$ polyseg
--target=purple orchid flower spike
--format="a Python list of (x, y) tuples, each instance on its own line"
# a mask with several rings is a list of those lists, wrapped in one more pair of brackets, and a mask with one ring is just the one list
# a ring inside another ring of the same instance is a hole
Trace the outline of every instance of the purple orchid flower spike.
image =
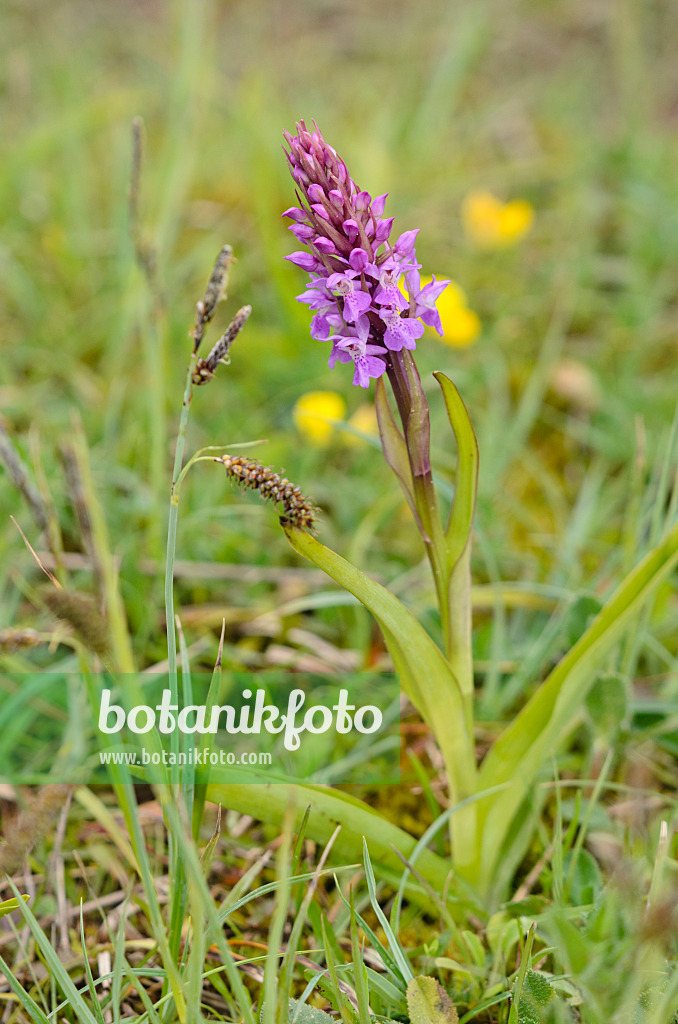
[[(366, 390), (375, 379), (377, 416), (385, 459), (397, 474), (420, 530), (431, 564), (442, 610), (447, 607), (447, 559), (431, 469), (429, 406), (412, 354), (427, 325), (443, 333), (436, 304), (448, 281), (433, 281), (422, 288), (415, 246), (419, 229), (406, 230), (391, 242), (393, 219), (384, 216), (386, 195), (374, 197), (357, 186), (337, 152), (326, 143), (316, 125), (310, 131), (302, 120), (296, 125), (296, 134), (285, 133), (287, 159), (297, 187), (297, 203), (283, 214), (291, 221), (289, 229), (305, 250), (292, 253), (287, 259), (311, 275), (305, 291), (296, 298), (312, 310), (311, 335), (316, 340), (333, 342), (328, 365), (353, 364), (353, 384)], [(395, 423), (382, 380), (387, 376), (395, 399), (402, 429)]]
[[(290, 219), (289, 231), (310, 251), (297, 251), (285, 258), (312, 275), (306, 291), (297, 298), (312, 309), (311, 336), (318, 341), (334, 340), (331, 364), (354, 361), (354, 385), (364, 387), (387, 371), (393, 383), (397, 353), (414, 350), (426, 323), (441, 331), (435, 302), (448, 282), (438, 282), (420, 289), (415, 243), (419, 228), (403, 232), (394, 243), (389, 242), (394, 218), (384, 218), (386, 194), (375, 197), (357, 187), (339, 154), (325, 142), (316, 124), (310, 131), (302, 120), (296, 126), (296, 134), (285, 133), (287, 159), (297, 187), (298, 206), (292, 206), (282, 215)], [(406, 283), (409, 302), (403, 290)]]

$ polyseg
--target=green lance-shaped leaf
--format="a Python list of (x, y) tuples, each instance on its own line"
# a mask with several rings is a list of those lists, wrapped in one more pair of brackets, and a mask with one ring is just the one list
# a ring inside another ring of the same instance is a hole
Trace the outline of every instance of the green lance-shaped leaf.
[(442, 390), (448, 416), (457, 444), (458, 455), (454, 499), (445, 532), (446, 558), (448, 578), (448, 628), (449, 632), (448, 657), (464, 697), (468, 732), (473, 729), (473, 697), (474, 683), (472, 653), (472, 611), (470, 563), (471, 555), (471, 539), (477, 492), (479, 460), (478, 444), (468, 413), (456, 387), (442, 372), (436, 371), (434, 375)]
[(295, 550), (315, 564), (358, 599), (375, 617), (382, 628), (385, 640), (401, 678), (401, 685), (433, 731), (445, 761), (452, 801), (457, 802), (476, 791), (475, 753), (471, 734), (468, 729), (465, 706), (454, 672), (438, 647), (409, 610), (390, 592), (309, 534), (288, 525), (284, 527), (288, 539)]
[(455, 565), (466, 547), (471, 532), (476, 502), (478, 479), (479, 455), (477, 439), (465, 406), (457, 389), (450, 379), (439, 370), (433, 374), (441, 387), (450, 423), (456, 439), (458, 451), (458, 459), (455, 483), (455, 495), (446, 530), (449, 564), (451, 569)]
[(458, 1024), (458, 1015), (449, 995), (433, 977), (417, 976), (408, 983), (407, 990), (407, 1002), (409, 1016), (412, 1024)]
[(656, 588), (671, 572), (678, 562), (678, 524), (669, 533), (663, 541), (650, 552), (620, 585), (579, 640), (563, 658), (542, 684), (531, 699), (497, 740), (483, 762), (479, 775), (479, 790), (510, 781), (510, 787), (481, 805), (479, 836), (483, 836), (483, 847), (475, 860), (482, 872), (482, 877), (468, 880), (479, 882), (481, 890), (488, 888), (512, 821), (543, 763), (564, 739), (574, 724), (576, 713), (596, 679), (595, 669), (601, 658), (618, 638), (622, 630)]
[[(363, 860), (363, 836), (369, 845), (372, 859), (397, 879), (402, 873), (402, 862), (394, 851), (393, 846), (407, 859), (411, 858), (417, 841), (403, 830), (387, 821), (376, 811), (350, 794), (315, 785), (286, 783), (266, 784), (213, 783), (208, 785), (207, 800), (243, 813), (255, 814), (262, 820), (274, 825), (280, 825), (291, 800), (295, 805), (294, 829), (298, 829), (304, 819), (306, 809), (310, 807), (306, 828), (307, 837), (321, 843), (327, 842), (339, 823), (342, 827), (333, 846), (334, 852), (341, 858)], [(449, 880), (450, 864), (429, 850), (422, 850), (417, 859), (417, 868), (438, 892), (443, 892)]]
[[(11, 913), (19, 907), (19, 902), (16, 898), (12, 898), (2, 902), (0, 902), (0, 918)], [(26, 903), (30, 898), (28, 895), (22, 894), (21, 899)]]

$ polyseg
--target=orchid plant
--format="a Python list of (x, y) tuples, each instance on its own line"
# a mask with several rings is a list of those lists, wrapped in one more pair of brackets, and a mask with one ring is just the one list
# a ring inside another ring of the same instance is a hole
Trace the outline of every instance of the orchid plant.
[[(353, 384), (365, 388), (376, 378), (376, 408), (384, 456), (396, 474), (422, 538), (433, 575), (443, 628), (445, 648), (444, 655), (398, 601), (391, 606), (396, 616), (385, 637), (404, 690), (433, 730), (445, 761), (452, 799), (456, 802), (472, 795), (476, 788), (472, 735), (472, 687), (470, 581), (470, 538), (477, 478), (478, 455), (476, 440), (466, 411), (451, 381), (438, 374), (463, 459), (463, 471), (458, 474), (457, 497), (446, 527), (442, 525), (431, 465), (429, 408), (412, 353), (427, 324), (443, 334), (436, 301), (450, 282), (434, 280), (422, 288), (415, 246), (418, 229), (405, 231), (392, 242), (393, 218), (383, 217), (387, 195), (373, 198), (353, 182), (343, 161), (317, 131), (309, 131), (301, 121), (294, 136), (286, 132), (287, 158), (297, 187), (298, 204), (282, 215), (293, 220), (289, 230), (310, 250), (292, 253), (288, 259), (310, 273), (305, 292), (297, 297), (314, 311), (310, 333), (315, 340), (333, 342), (328, 364), (353, 363)], [(453, 831), (468, 838), (473, 828), (473, 808), (455, 819)], [(308, 551), (308, 538), (288, 532), (292, 544), (319, 564), (320, 545)], [(384, 378), (388, 379), (400, 422), (399, 426), (387, 396)], [(331, 573), (338, 580), (339, 562)]]
[[(442, 372), (435, 373), (456, 442), (457, 460), (453, 500), (447, 517), (443, 517), (432, 471), (429, 407), (413, 354), (427, 324), (442, 333), (436, 304), (449, 282), (434, 280), (422, 287), (416, 249), (417, 229), (405, 231), (392, 241), (393, 218), (384, 217), (386, 194), (374, 198), (354, 183), (343, 160), (315, 127), (311, 130), (301, 121), (293, 134), (285, 132), (287, 160), (296, 185), (297, 204), (285, 211), (293, 234), (304, 247), (286, 258), (310, 275), (299, 301), (310, 307), (312, 338), (331, 345), (329, 366), (352, 365), (354, 385), (367, 390), (375, 380), (375, 403), (384, 457), (398, 479), (430, 563), (442, 625), (443, 643), (440, 647), (411, 613), (392, 593), (315, 538), (313, 517), (282, 516), (281, 523), (291, 546), (362, 602), (378, 622), (403, 689), (434, 735), (444, 761), (451, 806), (440, 821), (450, 823), (451, 862), (439, 857), (363, 803), (345, 794), (315, 786), (212, 784), (207, 798), (247, 812), (255, 806), (260, 817), (280, 823), (290, 802), (295, 803), (299, 817), (310, 806), (307, 830), (315, 839), (327, 839), (339, 822), (343, 828), (334, 849), (347, 856), (360, 856), (364, 836), (381, 870), (398, 875), (402, 867), (394, 848), (440, 893), (454, 873), (457, 892), (484, 908), (497, 903), (528, 840), (539, 801), (530, 798), (540, 771), (572, 728), (577, 711), (596, 678), (596, 667), (631, 617), (678, 561), (678, 528), (674, 527), (622, 583), (575, 645), (545, 679), (478, 766), (474, 740), (474, 678), (472, 662), (470, 560), (478, 471), (478, 445), (467, 410), (453, 382)], [(255, 486), (264, 470), (252, 464), (248, 486)]]

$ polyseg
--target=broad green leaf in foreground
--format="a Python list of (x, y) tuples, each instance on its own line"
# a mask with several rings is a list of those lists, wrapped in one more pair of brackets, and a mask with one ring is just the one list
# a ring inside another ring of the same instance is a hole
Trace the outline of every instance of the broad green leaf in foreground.
[(455, 676), (442, 653), (414, 616), (393, 594), (307, 533), (287, 526), (284, 531), (294, 549), (326, 572), (329, 576), (360, 600), (379, 622), (404, 689), (433, 731), (445, 760), (452, 802), (456, 803), (476, 790), (475, 757), (472, 738), (468, 731), (464, 702)]
[[(20, 906), (19, 899), (13, 898), (0, 903), (0, 918), (16, 910)], [(25, 903), (31, 898), (28, 895), (22, 894), (21, 898)]]
[(416, 976), (407, 985), (407, 1002), (410, 1019), (413, 1024), (458, 1024), (458, 1015), (449, 995), (442, 987), (434, 977)]
[(457, 441), (458, 458), (455, 482), (455, 494), (446, 530), (449, 549), (448, 556), (452, 567), (458, 560), (470, 537), (475, 509), (478, 480), (479, 456), (477, 439), (465, 406), (457, 389), (447, 376), (437, 370), (434, 375), (442, 390), (449, 420)]
[[(409, 859), (416, 846), (416, 840), (403, 830), (387, 821), (369, 806), (349, 794), (314, 785), (214, 783), (208, 786), (207, 800), (244, 813), (254, 813), (263, 820), (278, 825), (282, 823), (286, 808), (292, 800), (296, 803), (294, 828), (300, 827), (307, 807), (311, 809), (306, 827), (306, 836), (318, 842), (327, 842), (339, 823), (341, 827), (333, 848), (338, 855), (353, 858), (362, 854), (364, 836), (374, 861), (398, 878), (402, 872), (402, 862), (394, 852), (393, 846), (405, 857)], [(448, 881), (451, 866), (447, 861), (428, 850), (423, 850), (417, 860), (417, 868), (437, 891), (443, 891)]]
[(477, 858), (477, 878), (471, 877), (470, 881), (478, 881), (481, 891), (488, 890), (513, 819), (546, 759), (561, 743), (576, 721), (576, 713), (596, 679), (595, 669), (601, 658), (610, 648), (630, 619), (678, 564), (678, 525), (659, 543), (625, 579), (604, 606), (586, 631), (550, 674), (527, 704), (499, 737), (486, 757), (479, 774), (479, 789), (485, 789), (508, 781), (510, 785), (504, 792), (481, 805), (478, 836), (482, 838)]
[(434, 375), (442, 390), (448, 416), (457, 444), (457, 463), (454, 498), (445, 532), (445, 542), (448, 580), (449, 660), (459, 684), (465, 703), (467, 729), (471, 734), (473, 727), (473, 703), (474, 681), (472, 650), (472, 608), (470, 563), (472, 534), (478, 484), (479, 454), (477, 439), (468, 413), (458, 390), (445, 374), (437, 370)]

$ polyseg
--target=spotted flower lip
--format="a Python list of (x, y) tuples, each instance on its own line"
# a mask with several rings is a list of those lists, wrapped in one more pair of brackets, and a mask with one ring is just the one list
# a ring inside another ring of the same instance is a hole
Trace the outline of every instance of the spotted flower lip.
[[(374, 198), (355, 184), (338, 152), (326, 142), (314, 121), (312, 130), (299, 120), (295, 134), (284, 132), (287, 148), (283, 147), (297, 190), (297, 204), (288, 208), (282, 215), (290, 220), (289, 229), (305, 249), (293, 252), (285, 258), (311, 275), (305, 291), (296, 298), (312, 310), (311, 335), (316, 340), (333, 342), (329, 364), (354, 362), (353, 384), (364, 388), (388, 369), (392, 353), (415, 349), (426, 323), (437, 328), (440, 321), (434, 304), (448, 282), (436, 282), (421, 289), (415, 245), (419, 229), (408, 229), (391, 242), (394, 217), (384, 217), (387, 192)], [(409, 302), (403, 294), (402, 285), (408, 288)]]

